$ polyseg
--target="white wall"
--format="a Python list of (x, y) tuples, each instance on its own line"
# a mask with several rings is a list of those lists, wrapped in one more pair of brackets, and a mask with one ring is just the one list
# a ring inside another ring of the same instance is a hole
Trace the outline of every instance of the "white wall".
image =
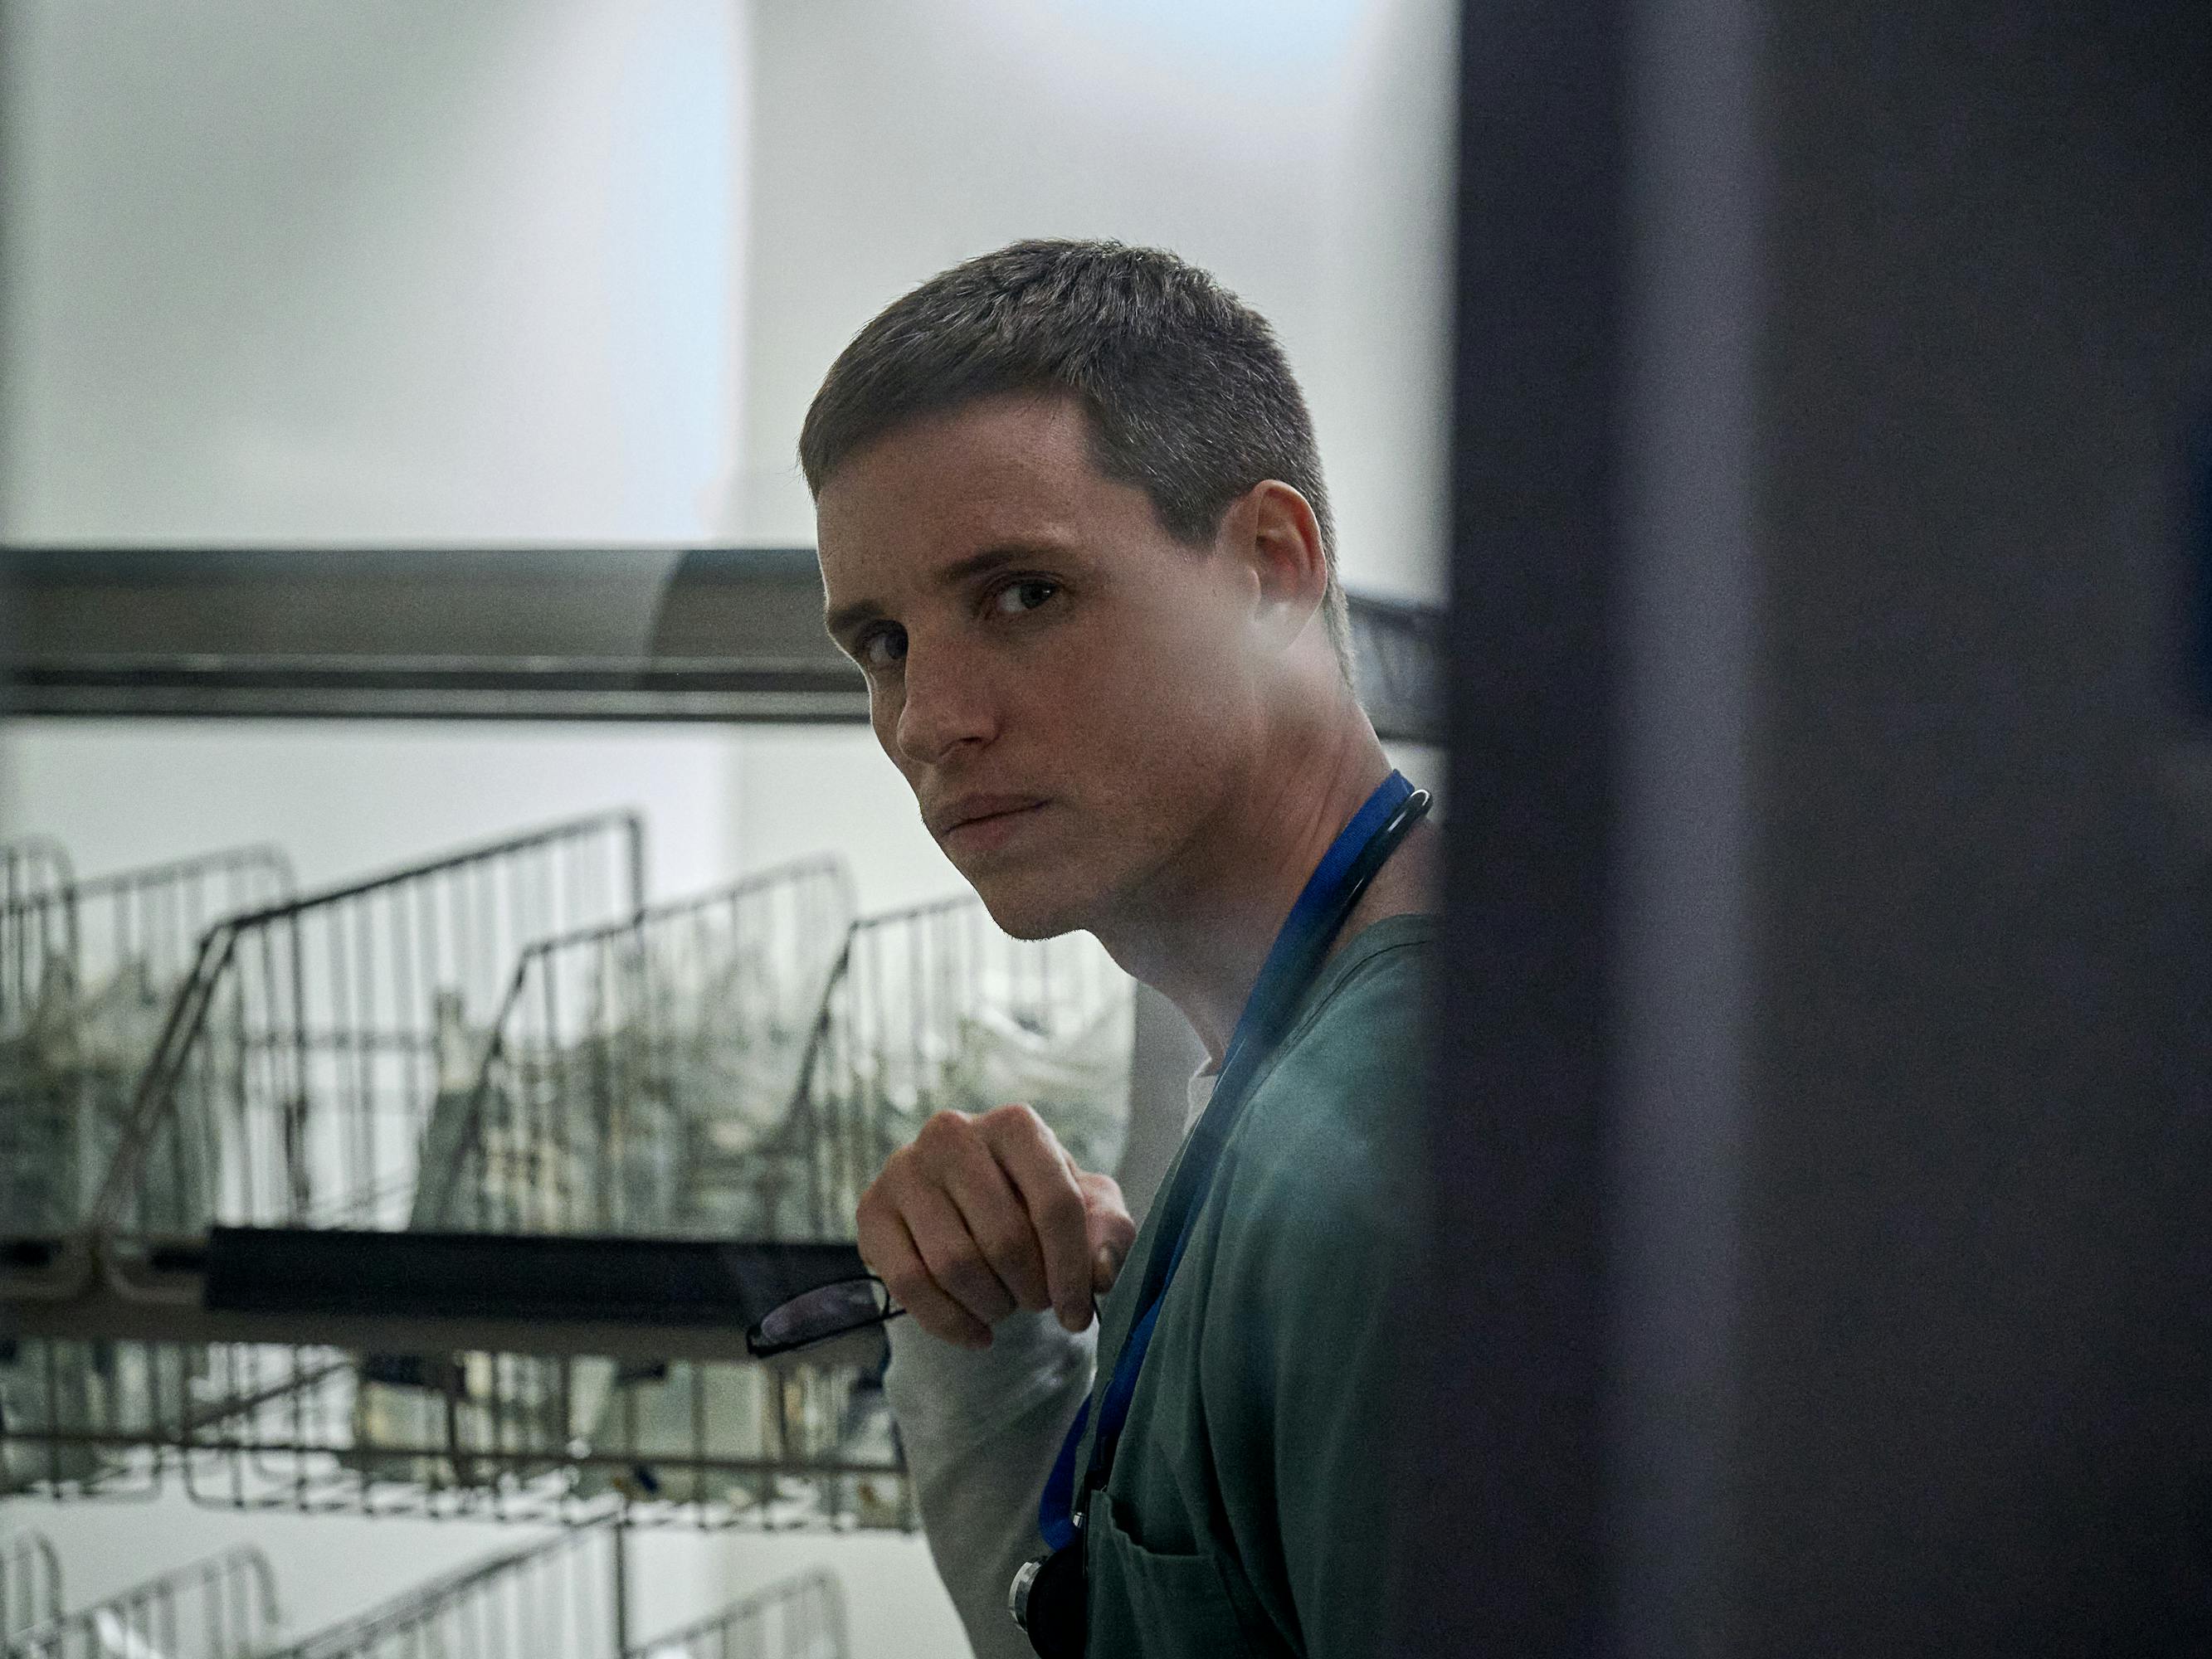
[(811, 543), (811, 510), (793, 453), (804, 409), (832, 357), (875, 312), (915, 283), (962, 258), (1025, 235), (1106, 236), (1169, 246), (1212, 270), (1275, 324), (1311, 402), (1338, 517), (1343, 574), (1354, 587), (1425, 599), (1442, 597), (1449, 330), (1447, 290), (1456, 9), (1438, 0), (1097, 0), (1043, 7), (1019, 0), (761, 0), (753, 25), (752, 167), (743, 465), (733, 518), (748, 539)]
[(212, 0), (182, 8), (110, 0), (12, 0), (9, 92), (8, 386), (0, 526), (13, 541), (226, 542), (712, 538), (738, 420), (742, 76), (736, 13), (720, 0), (479, 0), (467, 6)]

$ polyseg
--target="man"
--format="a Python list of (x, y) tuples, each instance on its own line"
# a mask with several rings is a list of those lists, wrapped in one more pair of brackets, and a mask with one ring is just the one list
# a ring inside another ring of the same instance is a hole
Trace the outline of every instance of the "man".
[[(1204, 274), (1166, 253), (1110, 245), (1028, 242), (973, 260), (927, 282), (872, 321), (833, 365), (805, 420), (799, 452), (816, 502), (830, 631), (867, 675), (875, 733), (913, 787), (927, 827), (1008, 933), (1032, 939), (1082, 928), (1187, 1016), (1212, 1059), (1192, 1088), (1196, 1115), (1273, 942), (1316, 865), (1392, 770), (1350, 687), (1347, 629), (1320, 466), (1304, 400), (1267, 324)], [(1091, 1655), (1364, 1654), (1379, 1641), (1394, 1369), (1414, 1334), (1391, 1310), (1420, 1269), (1419, 1055), (1434, 830), (1416, 826), (1352, 910), (1243, 1106), (1157, 1314), (1108, 1479), (1083, 1509)], [(1139, 1233), (1109, 1177), (1077, 1168), (1032, 1111), (1014, 1104), (982, 1115), (941, 1114), (889, 1162), (859, 1206), (860, 1253), (913, 1317), (894, 1326), (888, 1382), (936, 1560), (980, 1656), (1027, 1654), (1006, 1603), (1016, 1568), (1042, 1552), (1038, 1498), (1069, 1425), (1138, 1321), (1137, 1287), (1165, 1201)]]

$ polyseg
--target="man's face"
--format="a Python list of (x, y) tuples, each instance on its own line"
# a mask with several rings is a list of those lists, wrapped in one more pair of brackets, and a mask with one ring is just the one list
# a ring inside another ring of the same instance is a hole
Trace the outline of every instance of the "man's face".
[(1140, 489), (1105, 477), (1092, 463), (1089, 417), (1073, 399), (1003, 395), (902, 426), (844, 462), (817, 500), (818, 538), (831, 634), (867, 674), (874, 732), (911, 786), (930, 832), (1008, 933), (1033, 939), (1100, 923), (1126, 907), (1157, 901), (1204, 860), (1205, 824), (1256, 748), (1259, 704), (1242, 644), (1252, 579), (1228, 553), (1176, 542)]

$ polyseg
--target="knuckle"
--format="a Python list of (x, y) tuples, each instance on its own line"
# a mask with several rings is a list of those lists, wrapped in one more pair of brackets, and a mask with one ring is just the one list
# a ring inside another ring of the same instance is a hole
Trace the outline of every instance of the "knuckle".
[(915, 1137), (915, 1146), (919, 1149), (934, 1151), (962, 1139), (970, 1125), (969, 1115), (948, 1109), (933, 1114), (924, 1123)]
[(1038, 1218), (1044, 1230), (1055, 1234), (1082, 1231), (1087, 1222), (1087, 1212), (1079, 1197), (1070, 1189), (1058, 1188), (1042, 1196), (1038, 1210)]
[(955, 1261), (947, 1263), (939, 1277), (960, 1303), (974, 1312), (1000, 1306), (1005, 1295), (999, 1280), (979, 1255), (965, 1252)]
[(985, 1115), (991, 1127), (1002, 1133), (1010, 1131), (1024, 1136), (1050, 1138), (1051, 1132), (1034, 1109), (1025, 1103), (1015, 1103), (1000, 1106)]
[(980, 1242), (986, 1257), (997, 1267), (1018, 1268), (1025, 1266), (1032, 1252), (1032, 1237), (1027, 1226), (1017, 1221), (1007, 1220), (988, 1226)]

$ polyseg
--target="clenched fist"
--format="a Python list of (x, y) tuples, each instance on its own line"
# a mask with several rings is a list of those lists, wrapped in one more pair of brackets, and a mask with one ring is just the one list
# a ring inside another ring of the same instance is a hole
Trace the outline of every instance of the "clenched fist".
[(1034, 1109), (1017, 1103), (978, 1115), (945, 1110), (931, 1117), (911, 1144), (893, 1154), (857, 1206), (858, 1243), (863, 1260), (923, 1329), (969, 1349), (988, 1347), (991, 1327), (1018, 1307), (1036, 1312), (1051, 1307), (1066, 1329), (1080, 1332), (1091, 1321), (1094, 1292), (1110, 1287), (1137, 1231), (1114, 1179), (1079, 1170)]

